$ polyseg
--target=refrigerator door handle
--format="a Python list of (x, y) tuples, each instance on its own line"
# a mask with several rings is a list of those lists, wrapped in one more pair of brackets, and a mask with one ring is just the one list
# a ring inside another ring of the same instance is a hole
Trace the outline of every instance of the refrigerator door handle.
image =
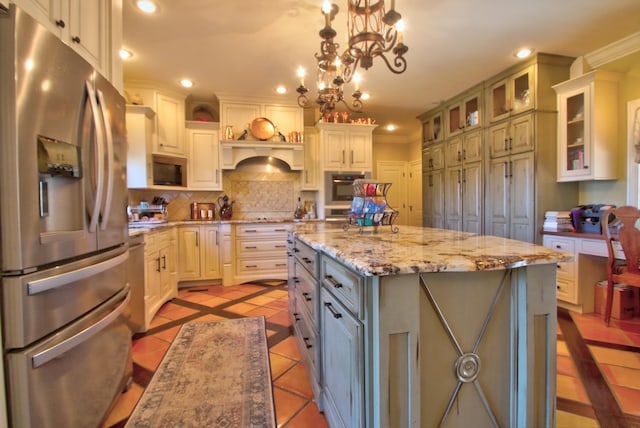
[(115, 297), (120, 298), (123, 293), (127, 293), (121, 304), (106, 316), (94, 324), (61, 342), (43, 351), (38, 353), (32, 357), (32, 367), (35, 369), (58, 357), (62, 354), (86, 341), (93, 336), (111, 324), (116, 319), (120, 316), (129, 303), (130, 297), (129, 287), (128, 285)]
[(111, 212), (111, 205), (113, 198), (113, 180), (114, 170), (113, 172), (114, 156), (113, 137), (110, 124), (108, 120), (105, 108), (106, 105), (102, 91), (96, 90), (97, 99), (99, 104), (99, 108), (104, 127), (106, 139), (107, 163), (107, 185), (105, 203), (102, 212), (102, 217), (100, 227), (101, 230), (105, 230), (108, 224), (109, 216)]
[(65, 273), (41, 279), (27, 282), (28, 295), (34, 295), (72, 283), (81, 280), (85, 279), (103, 272), (128, 261), (128, 250), (121, 254), (105, 261)]
[(100, 207), (102, 200), (102, 193), (104, 185), (104, 165), (103, 161), (104, 155), (103, 151), (104, 145), (101, 122), (101, 117), (98, 113), (99, 111), (95, 92), (90, 81), (86, 81), (85, 84), (88, 95), (88, 99), (92, 113), (93, 122), (96, 132), (96, 136), (97, 172), (96, 176), (97, 178), (95, 198), (94, 204), (89, 226), (89, 232), (96, 232), (98, 220), (100, 216)]

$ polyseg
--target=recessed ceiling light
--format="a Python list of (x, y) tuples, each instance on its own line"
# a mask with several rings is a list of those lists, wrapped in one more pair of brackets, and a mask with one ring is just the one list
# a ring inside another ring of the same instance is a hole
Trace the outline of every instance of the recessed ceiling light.
[(394, 131), (396, 128), (396, 126), (392, 124), (388, 124), (386, 127), (386, 130), (389, 131)]
[(133, 55), (131, 52), (125, 49), (120, 49), (119, 54), (121, 58), (121, 59), (125, 60), (130, 59)]
[(149, 14), (154, 13), (156, 12), (157, 8), (156, 4), (152, 1), (148, 0), (138, 0), (136, 3), (137, 7), (142, 11)]
[(285, 94), (287, 91), (286, 87), (282, 86), (278, 86), (276, 89), (276, 92), (279, 94)]
[(514, 54), (516, 57), (521, 59), (526, 58), (532, 54), (533, 53), (533, 49), (529, 48), (522, 48), (515, 52)]
[(365, 92), (363, 94), (362, 92), (361, 99), (364, 100), (368, 100), (370, 98), (370, 94)]
[(193, 82), (191, 80), (187, 79), (182, 79), (180, 82), (183, 87), (188, 88), (192, 87), (193, 86)]

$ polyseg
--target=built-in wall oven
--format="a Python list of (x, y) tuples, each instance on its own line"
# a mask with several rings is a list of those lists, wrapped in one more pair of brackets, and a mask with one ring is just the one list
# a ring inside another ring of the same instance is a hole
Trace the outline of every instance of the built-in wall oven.
[(327, 171), (325, 174), (325, 206), (338, 205), (350, 205), (353, 198), (353, 184), (356, 179), (363, 179), (370, 178), (370, 173), (354, 172), (333, 172)]
[(325, 187), (324, 192), (325, 197), (324, 212), (324, 216), (327, 221), (343, 221), (349, 213), (350, 208), (353, 197), (353, 184), (356, 179), (369, 179), (371, 176), (370, 172), (344, 172), (326, 171), (324, 178)]

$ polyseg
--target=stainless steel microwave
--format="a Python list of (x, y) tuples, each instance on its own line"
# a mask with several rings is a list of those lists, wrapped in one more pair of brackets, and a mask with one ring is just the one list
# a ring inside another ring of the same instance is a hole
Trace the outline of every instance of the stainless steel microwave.
[(365, 179), (370, 178), (371, 174), (368, 172), (333, 172), (327, 171), (325, 174), (325, 205), (344, 205), (350, 203), (353, 198), (353, 182), (357, 179)]
[(156, 185), (166, 186), (185, 187), (187, 186), (186, 177), (186, 159), (182, 158), (159, 155), (153, 155), (153, 184)]

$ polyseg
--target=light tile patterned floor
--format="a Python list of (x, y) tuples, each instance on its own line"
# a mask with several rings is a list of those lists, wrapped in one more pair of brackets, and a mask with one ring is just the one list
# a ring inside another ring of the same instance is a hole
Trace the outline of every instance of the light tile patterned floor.
[[(248, 284), (229, 287), (215, 286), (181, 289), (177, 299), (164, 305), (153, 320), (151, 330), (145, 335), (136, 335), (133, 343), (134, 369), (134, 383), (129, 391), (120, 396), (103, 427), (122, 428), (183, 322), (225, 319), (243, 316), (266, 315), (278, 428), (321, 428), (327, 426), (324, 416), (319, 411), (312, 398), (312, 391), (295, 340), (291, 335), (290, 322), (287, 312), (287, 291), (283, 281), (269, 284)], [(605, 327), (599, 314), (569, 314), (579, 333), (624, 415), (624, 421), (618, 426), (640, 426), (640, 317), (627, 321), (612, 320), (611, 327)], [(556, 424), (558, 428), (577, 428), (600, 427), (597, 411), (591, 403), (588, 390), (593, 387), (590, 380), (582, 378), (560, 327), (558, 331), (557, 389), (558, 403)]]

